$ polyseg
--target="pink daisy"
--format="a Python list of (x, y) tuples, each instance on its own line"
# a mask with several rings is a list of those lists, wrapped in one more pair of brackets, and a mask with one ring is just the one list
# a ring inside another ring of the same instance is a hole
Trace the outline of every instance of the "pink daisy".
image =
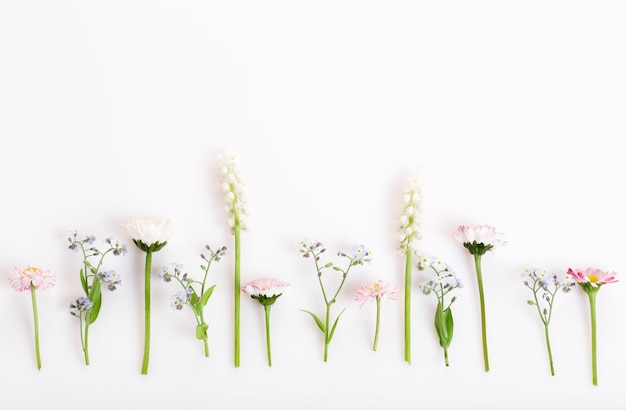
[(45, 270), (39, 267), (28, 266), (26, 269), (21, 269), (15, 266), (8, 279), (14, 289), (20, 292), (31, 290), (31, 285), (37, 290), (45, 290), (54, 286), (56, 282), (56, 276), (48, 270)]
[(397, 300), (399, 295), (398, 288), (381, 280), (365, 285), (360, 286), (355, 295), (355, 301), (360, 302), (359, 307), (363, 307), (365, 303), (371, 300), (382, 299), (386, 297), (389, 300)]
[(567, 273), (572, 275), (573, 280), (577, 283), (589, 283), (593, 287), (597, 287), (605, 284), (619, 282), (615, 278), (617, 273), (614, 271), (611, 272), (602, 270), (597, 268), (588, 268), (584, 270), (578, 269), (574, 270), (570, 268)]
[(242, 286), (241, 290), (251, 296), (256, 297), (260, 296), (270, 298), (274, 296), (281, 295), (286, 287), (290, 286), (290, 284), (276, 279), (270, 278), (262, 278), (264, 279), (259, 279)]

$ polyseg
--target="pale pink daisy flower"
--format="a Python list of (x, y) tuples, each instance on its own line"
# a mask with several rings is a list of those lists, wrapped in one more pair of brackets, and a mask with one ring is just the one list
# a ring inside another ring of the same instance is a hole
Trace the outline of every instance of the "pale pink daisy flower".
[(365, 303), (372, 300), (376, 301), (376, 323), (373, 347), (374, 352), (377, 348), (380, 327), (381, 311), (381, 301), (384, 297), (388, 300), (398, 300), (399, 292), (397, 287), (385, 282), (381, 280), (377, 280), (379, 281), (363, 285), (358, 289), (355, 295), (355, 301), (360, 302), (359, 306), (363, 307)]
[(37, 290), (45, 290), (54, 286), (56, 282), (56, 276), (51, 271), (43, 269), (39, 267), (29, 266), (23, 270), (17, 267), (13, 268), (8, 279), (14, 289), (19, 292), (27, 291), (31, 290), (31, 286)]
[(281, 295), (286, 287), (290, 286), (290, 284), (273, 278), (261, 278), (263, 279), (258, 279), (242, 286), (241, 285), (241, 290), (252, 297), (255, 298), (261, 297), (270, 298), (274, 296)]
[(256, 299), (264, 307), (265, 315), (266, 339), (267, 357), (269, 367), (272, 365), (270, 334), (270, 312), (271, 306), (275, 303), (276, 299), (282, 295), (284, 288), (290, 286), (290, 284), (273, 278), (263, 278), (251, 282), (245, 285), (241, 286), (241, 290), (251, 296), (251, 298)]
[(595, 288), (601, 285), (618, 282), (619, 281), (615, 279), (616, 275), (615, 271), (611, 272), (602, 270), (597, 268), (588, 268), (584, 270), (577, 269), (575, 270), (569, 268), (567, 274), (572, 275), (572, 279), (577, 283), (581, 284), (585, 283)]
[(596, 297), (602, 285), (618, 282), (615, 278), (617, 274), (613, 270), (612, 272), (606, 271), (596, 268), (588, 268), (584, 270), (576, 269), (576, 270), (569, 268), (567, 274), (571, 275), (573, 280), (579, 285), (588, 296), (590, 304), (591, 322), (591, 342), (592, 364), (592, 381), (594, 385), (598, 386), (597, 371), (597, 353), (596, 330)]
[[(455, 236), (456, 240), (463, 244), (477, 245), (481, 244), (489, 250), (497, 246), (507, 245), (507, 242), (503, 238), (503, 233), (497, 232), (494, 227), (487, 225), (478, 225), (472, 226), (460, 225), (458, 228), (458, 232)], [(473, 254), (472, 249), (469, 250)]]
[(17, 267), (13, 268), (8, 279), (14, 289), (19, 292), (30, 291), (32, 303), (34, 320), (34, 331), (37, 368), (41, 370), (41, 358), (39, 340), (39, 330), (36, 297), (36, 290), (45, 290), (54, 286), (56, 282), (56, 276), (48, 270), (45, 270), (39, 267), (29, 266), (23, 270)]
[(386, 298), (393, 301), (397, 300), (399, 296), (399, 292), (397, 287), (380, 280), (379, 281), (363, 285), (358, 289), (355, 295), (355, 300), (359, 302), (359, 307), (363, 307), (365, 303), (371, 300), (382, 299)]

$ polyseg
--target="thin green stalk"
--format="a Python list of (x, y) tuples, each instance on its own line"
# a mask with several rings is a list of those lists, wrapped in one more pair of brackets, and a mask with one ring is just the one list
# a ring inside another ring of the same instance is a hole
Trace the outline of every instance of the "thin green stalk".
[(145, 314), (144, 349), (143, 357), (141, 374), (147, 375), (148, 371), (150, 348), (150, 314), (151, 294), (150, 285), (151, 273), (152, 255), (152, 251), (148, 250), (146, 253), (145, 268)]
[(548, 327), (550, 322), (552, 313), (552, 309), (555, 297), (560, 287), (557, 287), (553, 293), (549, 291), (548, 292), (550, 296), (548, 304), (549, 309), (547, 316), (542, 313), (537, 294), (538, 288), (540, 285), (540, 281), (536, 280), (532, 288), (528, 285), (525, 286), (529, 287), (533, 292), (534, 298), (534, 304), (544, 325), (547, 350), (548, 351), (551, 374), (554, 377), (555, 373), (553, 362), (553, 359), (551, 350)]
[(545, 323), (544, 325), (546, 342), (550, 365), (551, 375), (554, 376), (555, 374), (551, 349), (549, 335), (548, 327), (548, 323)]
[(235, 255), (234, 278), (234, 365), (236, 368), (240, 366), (240, 295), (241, 291), (240, 266), (240, 230), (239, 217), (237, 213), (235, 213), (234, 235), (235, 245)]
[(405, 361), (410, 364), (411, 362), (411, 285), (412, 263), (412, 253), (410, 247), (410, 240), (406, 250), (405, 276), (404, 315), (404, 331), (405, 353)]
[(381, 305), (381, 301), (380, 297), (376, 297), (376, 307), (377, 311), (376, 316), (376, 321), (375, 334), (373, 347), (373, 351), (376, 351), (377, 349), (379, 333), (380, 325), (380, 321), (381, 313), (380, 315)]
[(87, 319), (88, 315), (88, 314), (84, 317), (86, 318), (85, 322), (84, 333), (84, 338), (81, 338), (82, 345), (84, 354), (85, 362), (86, 365), (89, 365), (89, 349), (88, 345), (89, 333), (89, 320)]
[[(204, 350), (205, 357), (209, 357), (209, 352), (208, 339), (208, 335), (206, 339), (205, 337), (203, 340)], [(204, 322), (205, 324), (202, 309), (199, 316), (200, 317), (196, 316), (196, 318), (197, 324), (200, 325)]]
[(38, 316), (36, 298), (36, 290), (31, 281), (31, 286), (30, 286), (32, 302), (33, 309), (34, 323), (34, 332), (35, 342), (36, 354), (37, 366), (40, 371), (41, 367), (40, 347), (39, 342), (39, 333)]
[(330, 314), (330, 308), (331, 304), (327, 302), (326, 309), (325, 323), (324, 336), (325, 341), (324, 352), (324, 356), (323, 358), (324, 362), (328, 362), (328, 348), (330, 340), (329, 341), (329, 336)]
[(474, 257), (478, 283), (480, 303), (481, 314), (482, 336), (484, 363), (485, 372), (489, 372), (489, 365), (488, 352), (487, 341), (486, 320), (485, 309), (484, 292), (482, 279), (481, 262), (481, 255), (475, 253)]
[(264, 305), (265, 317), (265, 324), (266, 340), (267, 354), (268, 366), (272, 366), (271, 352), (270, 331), (270, 311), (271, 305)]
[(597, 373), (597, 356), (596, 323), (596, 295), (599, 288), (595, 288), (586, 293), (589, 297), (591, 318), (591, 324), (592, 364), (592, 379), (593, 385), (598, 386)]
[[(445, 301), (445, 296), (447, 293), (444, 288), (442, 284), (440, 283), (439, 285), (440, 291), (438, 295), (439, 302), (437, 308), (438, 312), (437, 313), (438, 315), (443, 316), (443, 313)], [(444, 355), (444, 359), (446, 367), (449, 367), (449, 363), (447, 347), (443, 346)], [(449, 308), (452, 305), (450, 304)]]

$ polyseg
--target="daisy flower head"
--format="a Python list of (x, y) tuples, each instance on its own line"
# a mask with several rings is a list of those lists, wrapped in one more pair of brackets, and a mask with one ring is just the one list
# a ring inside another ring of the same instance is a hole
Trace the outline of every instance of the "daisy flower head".
[(583, 286), (589, 286), (595, 288), (605, 284), (618, 282), (615, 271), (609, 272), (597, 268), (575, 269), (570, 268), (566, 273), (572, 276), (573, 281)]
[(389, 301), (394, 301), (398, 299), (399, 295), (399, 291), (397, 287), (389, 283), (387, 283), (382, 280), (378, 280), (378, 281), (360, 286), (355, 295), (355, 301), (359, 302), (359, 307), (363, 307), (368, 301), (387, 299)]
[(262, 304), (267, 304), (265, 303), (273, 304), (278, 297), (282, 295), (286, 287), (290, 286), (290, 283), (289, 283), (272, 278), (262, 278), (248, 283), (240, 287), (242, 291), (258, 301)]
[(134, 219), (123, 225), (138, 248), (146, 252), (150, 251), (155, 252), (163, 248), (167, 243), (170, 238), (175, 232), (175, 227), (172, 221), (168, 219), (147, 220), (145, 219)]
[(31, 286), (37, 290), (45, 290), (53, 287), (56, 282), (56, 276), (51, 271), (43, 269), (39, 267), (29, 266), (24, 269), (17, 267), (13, 268), (8, 279), (11, 285), (16, 291), (21, 292), (31, 290)]
[(498, 232), (494, 227), (487, 225), (479, 225), (471, 226), (461, 225), (458, 229), (455, 239), (464, 245), (472, 255), (482, 255), (486, 252), (496, 247), (507, 245), (502, 233)]

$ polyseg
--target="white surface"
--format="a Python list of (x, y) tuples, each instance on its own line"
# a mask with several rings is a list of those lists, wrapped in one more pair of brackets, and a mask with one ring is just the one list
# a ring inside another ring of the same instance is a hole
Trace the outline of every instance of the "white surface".
[[(2, 200), (0, 271), (7, 273), (13, 265), (38, 264), (58, 273), (58, 287), (39, 295), (43, 364), (40, 373), (35, 368), (29, 297), (0, 286), (0, 404), (4, 409), (167, 408), (200, 405), (207, 408), (424, 408), (433, 409), (624, 408), (625, 332), (623, 282), (602, 288), (598, 298), (599, 387), (591, 386), (589, 316), (586, 295), (579, 289), (558, 299), (551, 329), (557, 376), (550, 377), (540, 320), (526, 301), (531, 296), (518, 277), (526, 266), (553, 269), (594, 266), (625, 274), (624, 249), (623, 139), (626, 131), (626, 7), (622, 1), (518, 1), (514, 2), (282, 1), (244, 2), (136, 1), (0, 1), (0, 164)], [(232, 253), (212, 269), (210, 282), (218, 285), (208, 308), (211, 358), (203, 359), (190, 311), (174, 312), (168, 305), (175, 286), (153, 280), (153, 327), (150, 375), (140, 376), (143, 334), (142, 257), (120, 226), (130, 218), (164, 216), (175, 219), (181, 231), (154, 259), (155, 269), (167, 262), (180, 261), (196, 276), (203, 244), (234, 246), (225, 221), (215, 159), (226, 144), (237, 157), (251, 213), (242, 246), (243, 281), (271, 275), (293, 284), (273, 308), (273, 368), (266, 367), (261, 305), (242, 297), (242, 367), (232, 366)], [(421, 169), (425, 186), (423, 239), (418, 248), (448, 261), (466, 281), (454, 309), (456, 328), (450, 352), (451, 367), (445, 368), (432, 323), (435, 299), (413, 292), (413, 364), (403, 362), (401, 301), (384, 306), (379, 352), (371, 352), (374, 305), (360, 309), (352, 299), (357, 286), (379, 278), (402, 284), (403, 260), (395, 253), (400, 194), (406, 176), (415, 166)], [(70, 301), (80, 295), (79, 256), (66, 249), (65, 232), (74, 228), (102, 239), (112, 234), (129, 242), (129, 254), (106, 262), (123, 276), (123, 286), (113, 294), (106, 293), (101, 316), (91, 329), (91, 366), (82, 364), (77, 321), (66, 312)], [(308, 236), (324, 241), (330, 253), (360, 242), (374, 250), (373, 265), (354, 270), (333, 312), (347, 307), (330, 348), (330, 362), (322, 363), (322, 334), (300, 308), (323, 314), (322, 298), (311, 262), (300, 257), (297, 242)], [(458, 224), (488, 223), (505, 233), (510, 245), (484, 257), (491, 368), (487, 375), (482, 370), (478, 300), (471, 256), (453, 238)]]

